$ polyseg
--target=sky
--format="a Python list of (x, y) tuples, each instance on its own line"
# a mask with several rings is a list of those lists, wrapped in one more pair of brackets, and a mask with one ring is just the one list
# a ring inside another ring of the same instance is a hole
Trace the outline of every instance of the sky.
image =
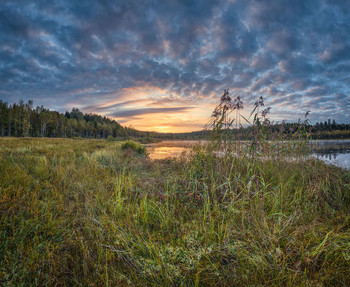
[(114, 119), (123, 125), (141, 130), (164, 132), (188, 132), (203, 129), (225, 89), (229, 88), (231, 97), (241, 96), (244, 107), (243, 115), (249, 115), (254, 103), (259, 96), (263, 96), (266, 105), (271, 107), (270, 119), (276, 121), (296, 121), (309, 111), (311, 123), (335, 118), (338, 123), (350, 123), (350, 0), (233, 0), (229, 1), (189, 0), (136, 1), (132, 0), (49, 0), (45, 1), (15, 0), (0, 0), (0, 99), (9, 103), (32, 100), (38, 105), (62, 112), (76, 107), (85, 113), (97, 113)]

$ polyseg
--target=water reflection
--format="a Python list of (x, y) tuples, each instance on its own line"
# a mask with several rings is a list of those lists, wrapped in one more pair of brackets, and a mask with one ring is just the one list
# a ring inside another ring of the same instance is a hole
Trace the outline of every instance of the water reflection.
[[(312, 156), (325, 162), (331, 164), (345, 168), (350, 169), (350, 140), (320, 140), (318, 141), (312, 141), (311, 143), (313, 147), (313, 154)], [(182, 152), (200, 142), (196, 141), (164, 141), (159, 143), (147, 145), (147, 149), (149, 153), (149, 156), (152, 160), (157, 159), (162, 159), (176, 157), (180, 156)], [(200, 143), (204, 144), (204, 141)]]
[(146, 145), (147, 146), (147, 150), (149, 154), (150, 159), (154, 160), (155, 159), (161, 159), (177, 157), (181, 155), (185, 150), (192, 147), (197, 144), (205, 142), (203, 141), (201, 142), (197, 141), (163, 141), (159, 143), (155, 143)]
[(185, 147), (172, 147), (167, 146), (163, 147), (152, 147), (148, 148), (149, 156), (151, 160), (160, 159), (171, 158), (180, 156), (183, 151), (184, 151)]
[(331, 164), (348, 169), (350, 169), (350, 140), (321, 140), (312, 142), (313, 146), (313, 156), (329, 164)]
[(323, 158), (321, 159), (330, 160), (336, 160), (336, 159), (339, 154), (335, 153), (331, 154), (333, 153), (328, 153), (330, 154), (326, 153), (324, 154), (316, 153), (315, 156), (320, 159)]

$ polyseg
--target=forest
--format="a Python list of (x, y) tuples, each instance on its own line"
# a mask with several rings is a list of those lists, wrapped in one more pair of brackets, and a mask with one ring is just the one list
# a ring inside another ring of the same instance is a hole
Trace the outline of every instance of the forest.
[(142, 133), (132, 128), (122, 127), (117, 121), (95, 114), (84, 114), (77, 108), (73, 108), (71, 112), (66, 112), (65, 114), (50, 110), (42, 106), (34, 107), (31, 100), (26, 103), (21, 101), (17, 104), (10, 105), (0, 100), (0, 122), (1, 136), (28, 137), (70, 137), (93, 138), (121, 137), (124, 138), (128, 136), (146, 136), (148, 133)]

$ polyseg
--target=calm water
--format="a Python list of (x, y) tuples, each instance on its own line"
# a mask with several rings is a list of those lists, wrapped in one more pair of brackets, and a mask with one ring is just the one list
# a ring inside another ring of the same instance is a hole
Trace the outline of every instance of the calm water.
[(147, 150), (149, 153), (149, 157), (152, 159), (163, 159), (171, 157), (176, 157), (180, 156), (182, 152), (183, 152), (187, 149), (193, 147), (196, 143), (197, 145), (198, 141), (179, 141), (173, 140), (175, 141), (163, 141), (159, 143), (149, 144), (145, 145), (147, 146)]
[[(331, 164), (345, 168), (350, 169), (350, 140), (321, 140), (317, 141), (312, 141), (314, 148), (313, 156), (329, 164)], [(180, 156), (182, 152), (198, 143), (198, 141), (163, 141), (163, 142), (152, 144), (147, 145), (147, 149), (149, 153), (150, 159), (163, 159), (171, 157), (175, 157)]]
[(313, 156), (327, 163), (342, 167), (350, 170), (350, 140), (320, 140), (313, 142), (314, 146), (314, 151)]

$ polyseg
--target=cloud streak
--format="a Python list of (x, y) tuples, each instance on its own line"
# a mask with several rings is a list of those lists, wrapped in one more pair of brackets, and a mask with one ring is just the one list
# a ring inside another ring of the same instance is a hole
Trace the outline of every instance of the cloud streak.
[(143, 115), (157, 114), (168, 113), (166, 114), (177, 112), (175, 113), (182, 112), (186, 112), (191, 109), (193, 108), (189, 107), (175, 107), (173, 108), (147, 108), (141, 109), (127, 110), (123, 110), (115, 112), (108, 114), (108, 116), (116, 118), (128, 118)]

